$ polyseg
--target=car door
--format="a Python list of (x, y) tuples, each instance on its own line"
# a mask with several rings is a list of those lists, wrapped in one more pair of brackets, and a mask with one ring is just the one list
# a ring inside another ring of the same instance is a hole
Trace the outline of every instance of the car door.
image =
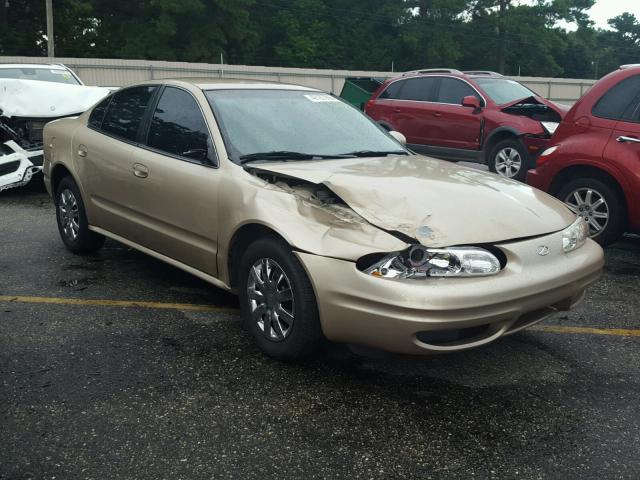
[(470, 107), (462, 106), (462, 99), (467, 96), (476, 96), (481, 102), (485, 102), (477, 91), (467, 83), (459, 79), (450, 77), (442, 77), (439, 86), (437, 94), (437, 102), (433, 107), (432, 115), (435, 119), (431, 124), (429, 135), (431, 141), (430, 145), (449, 148), (471, 150), (476, 150), (480, 148), (481, 139), (482, 111)]
[(401, 80), (402, 84), (398, 94), (398, 99), (394, 101), (392, 123), (394, 129), (404, 134), (407, 139), (407, 143), (413, 145), (432, 145), (434, 140), (431, 135), (434, 120), (435, 104), (433, 103), (439, 78), (423, 76)]
[(165, 86), (159, 94), (157, 104), (149, 114), (148, 129), (140, 146), (135, 149), (131, 160), (129, 176), (134, 187), (130, 193), (130, 209), (135, 214), (138, 243), (148, 248), (196, 269), (215, 276), (217, 272), (216, 260), (218, 211), (217, 206), (218, 184), (220, 177), (210, 132), (199, 103), (191, 92), (178, 87)]
[(603, 109), (602, 104), (606, 102), (614, 107), (618, 103), (625, 106), (624, 112), (616, 123), (603, 154), (603, 160), (619, 171), (629, 187), (629, 191), (634, 199), (633, 204), (628, 206), (629, 214), (634, 216), (631, 223), (640, 224), (640, 75), (627, 78), (609, 91), (594, 109)]
[(139, 135), (143, 116), (157, 89), (156, 84), (127, 88), (119, 91), (96, 106), (91, 113), (86, 127), (80, 128), (73, 137), (72, 150), (76, 167), (84, 192), (84, 196), (89, 219), (93, 225), (131, 240), (135, 230), (136, 220), (132, 210), (133, 191), (137, 186), (131, 172), (131, 161)]

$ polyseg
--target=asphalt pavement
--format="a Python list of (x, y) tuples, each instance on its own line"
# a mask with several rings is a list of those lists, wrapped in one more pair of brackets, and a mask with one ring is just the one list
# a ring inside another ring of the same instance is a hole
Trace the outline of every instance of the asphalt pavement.
[(640, 238), (630, 236), (608, 249), (604, 276), (589, 292), (581, 307), (546, 322), (543, 328), (521, 332), (479, 349), (445, 356), (417, 357), (354, 351), (334, 344), (315, 358), (292, 364), (278, 363), (262, 355), (239, 326), (236, 297), (111, 240), (97, 256), (76, 256), (66, 251), (58, 236), (52, 203), (37, 185), (0, 194), (0, 479), (265, 479), (274, 478), (427, 479), (454, 478), (467, 479), (640, 479)]

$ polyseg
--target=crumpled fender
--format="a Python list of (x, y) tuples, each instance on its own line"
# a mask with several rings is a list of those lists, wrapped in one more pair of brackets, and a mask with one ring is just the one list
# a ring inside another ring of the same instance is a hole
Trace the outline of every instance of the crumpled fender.
[(353, 261), (368, 253), (389, 252), (405, 249), (409, 244), (369, 223), (346, 205), (325, 204), (316, 198), (305, 188), (290, 187), (282, 183), (273, 184), (235, 167), (231, 167), (235, 171), (221, 186), (219, 197), (221, 212), (226, 212), (227, 218), (220, 226), (219, 250), (220, 258), (225, 259), (228, 254), (227, 249), (233, 236), (239, 229), (248, 224), (260, 224), (273, 230), (283, 237), (295, 249), (319, 255)]

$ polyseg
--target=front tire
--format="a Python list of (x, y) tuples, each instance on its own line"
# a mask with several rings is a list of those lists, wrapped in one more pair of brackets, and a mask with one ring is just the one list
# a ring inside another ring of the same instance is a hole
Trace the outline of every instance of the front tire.
[(79, 254), (93, 253), (101, 248), (105, 241), (105, 237), (89, 230), (87, 217), (83, 201), (78, 187), (72, 177), (68, 176), (61, 180), (56, 190), (56, 215), (58, 228), (61, 238), (67, 249), (74, 253)]
[(314, 291), (304, 269), (287, 244), (279, 239), (268, 237), (257, 240), (248, 247), (240, 263), (238, 284), (242, 323), (262, 351), (269, 356), (279, 360), (293, 360), (315, 353), (323, 343), (324, 338), (322, 333)]
[(508, 139), (499, 142), (493, 147), (489, 153), (487, 163), (490, 171), (504, 177), (524, 182), (527, 173), (529, 156), (524, 145), (518, 139)]
[(618, 192), (608, 184), (598, 179), (597, 178), (576, 178), (570, 181), (562, 187), (557, 196), (562, 201), (575, 213), (586, 219), (589, 224), (591, 238), (603, 246), (609, 245), (619, 239), (624, 232), (626, 219), (625, 201)]

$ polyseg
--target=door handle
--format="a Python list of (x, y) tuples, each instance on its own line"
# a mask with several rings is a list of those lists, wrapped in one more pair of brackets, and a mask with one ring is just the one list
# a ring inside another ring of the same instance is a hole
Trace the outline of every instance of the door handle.
[(77, 152), (78, 156), (82, 157), (86, 157), (87, 155), (87, 149), (85, 145), (79, 144)]
[(618, 136), (616, 140), (620, 143), (628, 143), (626, 142), (633, 143), (640, 143), (640, 138), (625, 136)]
[(439, 112), (434, 112), (432, 115), (435, 117), (440, 117), (443, 115)]
[(401, 111), (401, 109), (399, 108), (395, 108), (392, 110), (396, 113), (400, 113)]
[(141, 164), (137, 163), (133, 165), (133, 173), (136, 177), (141, 178), (147, 178), (149, 173), (148, 168)]

